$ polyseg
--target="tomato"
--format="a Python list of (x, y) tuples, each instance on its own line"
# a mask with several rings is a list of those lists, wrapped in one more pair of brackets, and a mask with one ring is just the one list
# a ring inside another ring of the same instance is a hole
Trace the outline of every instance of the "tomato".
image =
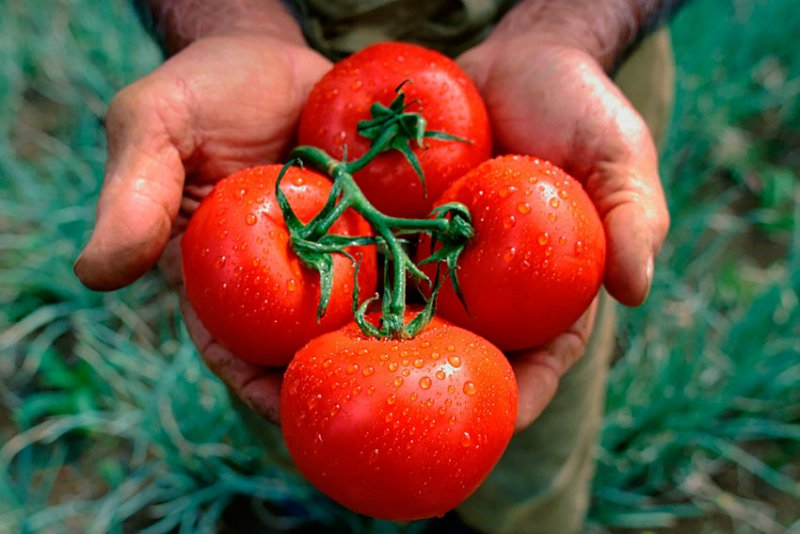
[[(547, 161), (525, 156), (503, 156), (485, 162), (454, 183), (435, 204), (457, 201), (467, 205), (472, 215), (475, 235), (466, 246), (458, 263), (457, 277), (469, 314), (458, 299), (449, 280), (445, 282), (440, 293), (437, 311), (445, 318), (486, 338), (504, 350), (526, 349), (547, 342), (575, 322), (591, 303), (603, 281), (605, 260), (605, 236), (602, 223), (591, 200), (578, 181)], [(420, 244), (418, 253), (425, 257), (430, 251), (430, 242)]]
[(499, 350), (480, 337), (436, 317), (413, 339), (381, 339), (366, 337), (354, 323), (312, 340), (298, 352), (285, 373), (280, 402), (282, 431), (291, 457), (308, 480), (330, 498), (357, 512), (385, 520), (412, 520), (441, 515), (458, 505), (478, 487), (502, 455), (513, 432), (517, 407), (517, 384), (509, 363)]
[[(353, 268), (350, 260), (340, 255), (334, 255), (334, 287), (326, 315), (317, 323), (316, 314), (320, 296), (318, 272), (306, 267), (290, 248), (289, 234), (275, 196), (275, 184), (281, 165), (269, 165), (243, 170), (219, 182), (194, 213), (182, 239), (182, 267), (187, 298), (201, 321), (217, 341), (241, 358), (256, 364), (268, 366), (285, 366), (296, 351), (311, 338), (344, 325), (353, 319), (352, 306)], [(289, 168), (281, 187), (298, 217), (306, 223), (322, 209), (331, 188), (330, 182), (320, 174), (305, 169)], [(374, 247), (363, 247), (349, 252), (364, 255), (358, 281), (363, 298), (375, 291), (377, 266)], [(371, 233), (369, 225), (356, 213), (349, 211), (332, 226), (332, 232), (344, 235), (367, 235)]]
[(487, 112), (476, 87), (455, 62), (439, 53), (414, 45), (402, 43), (382, 43), (368, 47), (337, 63), (313, 88), (301, 116), (298, 135), (299, 144), (318, 146), (339, 160), (343, 158), (345, 144), (348, 162), (357, 159), (369, 149), (370, 141), (357, 132), (358, 121), (370, 119), (370, 107), (376, 101), (388, 106), (396, 96), (395, 89), (406, 80), (403, 86), (409, 111), (419, 111), (427, 121), (428, 130), (446, 132), (470, 142), (446, 141), (426, 138), (421, 149), (414, 141), (411, 145), (420, 162), (427, 185), (427, 196), (423, 195), (423, 188), (419, 178), (401, 153), (395, 150), (380, 155), (366, 168), (355, 173), (354, 177), (368, 199), (381, 211), (389, 215), (420, 218), (428, 215), (433, 202), (451, 182), (490, 156), (492, 144)]

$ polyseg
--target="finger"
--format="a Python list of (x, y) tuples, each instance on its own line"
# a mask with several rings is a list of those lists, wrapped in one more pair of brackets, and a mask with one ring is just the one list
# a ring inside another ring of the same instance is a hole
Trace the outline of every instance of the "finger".
[(611, 295), (625, 305), (634, 306), (641, 304), (646, 298), (652, 284), (655, 258), (661, 247), (668, 231), (670, 219), (658, 171), (656, 151), (645, 125), (641, 123), (638, 139), (630, 140), (625, 152), (629, 156), (611, 161), (599, 161), (587, 183), (587, 189), (595, 202), (602, 217), (607, 239), (607, 249), (605, 285)]
[(517, 352), (509, 356), (517, 380), (519, 395), (519, 403), (515, 431), (520, 431), (526, 428), (539, 417), (555, 395), (560, 379), (583, 355), (594, 324), (597, 306), (596, 298), (587, 310), (570, 329), (543, 346), (530, 351)]
[(280, 420), (279, 402), (283, 373), (283, 369), (270, 369), (251, 364), (237, 357), (231, 352), (217, 343), (199, 320), (185, 297), (185, 291), (181, 287), (178, 291), (180, 304), (187, 330), (208, 368), (228, 386), (231, 391), (251, 409), (272, 423), (279, 424)]
[(180, 209), (178, 217), (173, 222), (171, 236), (160, 257), (157, 264), (159, 269), (172, 287), (177, 289), (183, 284), (182, 273), (182, 260), (180, 242), (189, 220), (198, 207), (203, 198), (213, 189), (213, 185), (209, 184), (203, 185), (196, 185), (188, 184), (184, 189), (183, 196), (180, 203)]
[(180, 145), (188, 137), (190, 123), (187, 99), (178, 85), (165, 85), (151, 76), (121, 91), (109, 108), (106, 123), (109, 159), (98, 203), (95, 225), (90, 239), (75, 265), (75, 273), (87, 287), (97, 290), (113, 290), (133, 282), (154, 265), (166, 244), (180, 205), (184, 178), (182, 152), (189, 153), (193, 147)]

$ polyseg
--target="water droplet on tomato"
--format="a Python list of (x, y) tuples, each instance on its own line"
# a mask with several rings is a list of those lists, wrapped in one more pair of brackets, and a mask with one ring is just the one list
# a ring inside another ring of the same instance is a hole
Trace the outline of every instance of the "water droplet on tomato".
[(253, 213), (249, 213), (246, 218), (246, 223), (248, 226), (252, 226), (256, 224), (257, 220), (257, 216)]
[(464, 432), (462, 437), (461, 444), (462, 446), (466, 448), (471, 446), (472, 442), (471, 436), (468, 432)]
[(519, 213), (524, 214), (530, 213), (531, 209), (531, 208), (530, 204), (526, 202), (523, 202), (519, 204), (517, 210), (518, 208)]
[(398, 370), (399, 366), (398, 362), (394, 361), (388, 364), (388, 367), (389, 371), (394, 372)]
[(424, 360), (422, 358), (418, 358), (414, 360), (413, 364), (415, 368), (422, 368), (424, 364)]
[(349, 374), (353, 374), (357, 372), (359, 368), (359, 364), (353, 363), (346, 367), (346, 373)]
[(516, 222), (516, 219), (514, 215), (509, 215), (505, 217), (504, 216), (503, 223), (504, 229), (508, 230), (514, 226)]
[(560, 236), (559, 239), (559, 244), (561, 245), (565, 245), (567, 242), (567, 240), (565, 236)]
[(402, 377), (395, 377), (394, 381), (393, 382), (395, 386), (396, 387), (401, 387), (404, 381)]
[(358, 79), (353, 82), (352, 87), (351, 85), (352, 90), (356, 91), (360, 89), (363, 85), (363, 81), (360, 79)]
[(307, 404), (309, 409), (312, 410), (314, 409), (322, 398), (322, 395), (318, 393), (309, 400)]
[(218, 258), (215, 262), (215, 268), (220, 269), (225, 265), (226, 261), (226, 256), (223, 255)]
[(390, 405), (395, 404), (396, 400), (396, 395), (392, 394), (387, 397), (386, 402)]
[(332, 359), (328, 358), (323, 363), (323, 368), (328, 368), (333, 364)]
[(462, 362), (460, 357), (457, 355), (451, 355), (449, 356), (448, 357), (448, 363), (454, 368), (458, 368), (460, 367)]
[(297, 286), (297, 282), (293, 279), (289, 279), (291, 280), (288, 280), (286, 285), (287, 289), (290, 293), (295, 291)]
[(247, 193), (247, 189), (245, 188), (241, 188), (237, 193), (238, 198), (242, 199), (246, 194)]
[(543, 234), (539, 236), (538, 241), (539, 244), (543, 246), (546, 245), (549, 241), (549, 234), (547, 233), (543, 233)]
[(553, 248), (552, 246), (548, 246), (545, 251), (545, 256), (549, 257), (550, 256), (551, 256), (553, 252)]
[(378, 460), (380, 452), (377, 448), (371, 451), (370, 455), (368, 460), (369, 464), (373, 464)]
[(581, 254), (583, 251), (584, 246), (582, 242), (583, 241), (577, 241), (575, 245), (575, 254)]
[(516, 251), (515, 247), (509, 247), (504, 250), (503, 254), (503, 258), (506, 263), (510, 263), (514, 259), (516, 252)]
[(449, 385), (448, 388), (448, 393), (452, 394), (451, 395), (455, 393), (455, 387), (453, 385)]
[(446, 374), (442, 369), (438, 369), (435, 374), (436, 378), (440, 380), (444, 380), (446, 378)]
[(553, 208), (558, 208), (560, 205), (560, 200), (557, 198), (556, 197), (552, 197), (549, 202), (549, 205)]
[(425, 376), (427, 377), (422, 377), (419, 381), (419, 385), (421, 388), (426, 390), (430, 388), (432, 384), (432, 380), (429, 377)]
[(475, 395), (475, 394), (477, 390), (475, 383), (471, 381), (468, 381), (464, 383), (463, 388), (463, 392), (467, 395), (471, 396)]
[(562, 199), (566, 199), (568, 196), (568, 195), (567, 191), (562, 189), (563, 190), (560, 190), (558, 194)]
[(414, 392), (411, 395), (411, 399), (412, 401), (416, 401), (418, 398), (418, 393)]

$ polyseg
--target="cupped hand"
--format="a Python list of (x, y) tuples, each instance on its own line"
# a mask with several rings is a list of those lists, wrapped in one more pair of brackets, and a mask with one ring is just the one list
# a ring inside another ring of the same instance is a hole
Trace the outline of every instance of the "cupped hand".
[(277, 403), (281, 374), (244, 363), (214, 341), (187, 304), (182, 287), (179, 241), (188, 219), (200, 200), (218, 180), (242, 168), (277, 161), (288, 148), (303, 105), (313, 84), (331, 67), (329, 62), (311, 49), (258, 34), (215, 35), (195, 41), (149, 75), (122, 90), (110, 104), (106, 121), (109, 158), (98, 204), (94, 230), (74, 269), (85, 286), (98, 290), (115, 290), (136, 280), (160, 260), (159, 265), (180, 296), (187, 329), (209, 367), (250, 407), (269, 420), (277, 421)]
[[(460, 56), (459, 61), (477, 84), (486, 102), (499, 152), (534, 155), (551, 161), (579, 180), (593, 201), (603, 222), (607, 240), (605, 287), (616, 300), (628, 306), (640, 305), (647, 296), (652, 281), (654, 260), (668, 231), (669, 217), (659, 177), (657, 152), (646, 124), (592, 56), (579, 48), (562, 45), (534, 34), (525, 34), (507, 38), (495, 36)], [(594, 321), (596, 302), (573, 327), (546, 345), (511, 355), (520, 387), (520, 404), (517, 423), (518, 430), (526, 427), (539, 416), (555, 394), (560, 377), (583, 356)]]

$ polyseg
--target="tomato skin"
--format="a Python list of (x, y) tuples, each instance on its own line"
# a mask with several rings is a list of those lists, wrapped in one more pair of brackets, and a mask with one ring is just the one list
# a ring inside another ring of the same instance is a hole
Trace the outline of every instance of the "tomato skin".
[[(311, 338), (339, 327), (352, 320), (353, 267), (348, 259), (340, 255), (334, 255), (334, 288), (326, 315), (317, 324), (316, 313), (320, 295), (318, 273), (304, 266), (290, 248), (288, 231), (274, 193), (275, 182), (282, 165), (268, 165), (243, 170), (219, 182), (194, 213), (182, 239), (182, 269), (187, 298), (203, 324), (218, 342), (246, 361), (263, 366), (285, 366), (298, 349)], [(323, 176), (307, 169), (289, 168), (281, 186), (296, 214), (304, 222), (308, 222), (324, 205), (331, 187), (330, 182)], [(361, 247), (349, 252), (364, 254), (358, 280), (363, 298), (373, 293), (376, 286), (376, 258), (374, 247)], [(356, 212), (347, 212), (332, 228), (332, 232), (344, 235), (371, 235), (370, 226)]]
[(423, 149), (412, 143), (413, 150), (419, 159), (427, 183), (427, 197), (423, 195), (422, 184), (410, 165), (399, 152), (393, 150), (380, 155), (366, 168), (356, 173), (354, 177), (367, 198), (381, 211), (392, 216), (421, 218), (428, 215), (433, 202), (451, 182), (490, 156), (492, 145), (488, 115), (477, 88), (455, 62), (440, 53), (415, 45), (389, 42), (370, 46), (337, 63), (313, 88), (301, 116), (298, 135), (298, 144), (318, 146), (339, 160), (344, 156), (343, 146), (347, 145), (347, 159), (352, 162), (368, 150), (371, 141), (357, 133), (357, 122), (370, 119), (370, 107), (376, 101), (388, 106), (396, 96), (395, 89), (406, 80), (403, 86), (409, 111), (420, 111), (427, 121), (427, 130), (443, 131), (470, 141), (470, 143), (425, 139)]
[[(460, 258), (457, 276), (469, 313), (458, 299), (448, 279), (440, 293), (437, 312), (449, 320), (486, 338), (503, 350), (526, 349), (545, 343), (571, 326), (587, 308), (596, 295), (604, 277), (605, 253), (605, 236), (602, 223), (591, 200), (579, 182), (551, 163), (528, 156), (503, 156), (485, 162), (457, 181), (435, 204), (462, 201), (471, 211), (475, 233)], [(423, 239), (418, 252), (420, 258), (429, 254), (431, 244)]]
[(353, 511), (380, 519), (404, 521), (438, 516), (457, 506), (479, 486), (502, 455), (513, 432), (517, 408), (517, 384), (509, 363), (501, 352), (481, 337), (436, 318), (413, 339), (383, 340), (365, 337), (354, 323), (311, 341), (297, 353), (286, 371), (281, 393), (281, 424), (287, 447), (299, 470), (322, 492)]

